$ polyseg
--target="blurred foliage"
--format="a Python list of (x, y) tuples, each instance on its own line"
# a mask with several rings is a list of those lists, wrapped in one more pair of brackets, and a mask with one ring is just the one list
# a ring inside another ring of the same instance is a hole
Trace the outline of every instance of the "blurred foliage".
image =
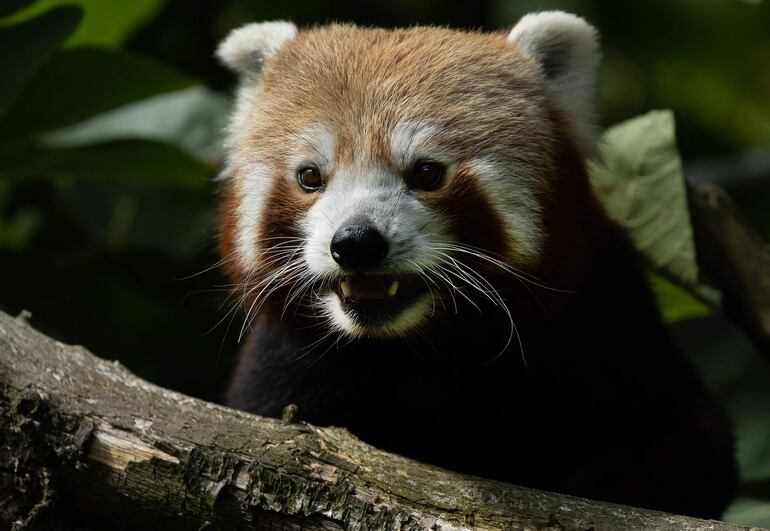
[(5, 111), (14, 100), (24, 85), (37, 70), (56, 50), (64, 38), (72, 32), (80, 19), (80, 11), (70, 8), (61, 8), (47, 13), (33, 20), (6, 28), (0, 35), (0, 64), (4, 78), (3, 84), (0, 89), (0, 111)]
[(392, 0), (387, 3), (320, 0), (288, 0), (279, 4), (252, 0), (3, 0), (0, 4), (0, 276), (0, 309), (13, 313), (31, 309), (35, 326), (64, 341), (84, 344), (99, 355), (116, 358), (141, 375), (166, 386), (215, 400), (224, 385), (236, 345), (223, 318), (227, 284), (215, 267), (214, 236), (215, 187), (212, 182), (222, 155), (220, 141), (234, 79), (211, 56), (217, 42), (233, 27), (253, 20), (292, 19), (303, 26), (335, 20), (389, 26), (423, 23), (496, 30), (531, 10), (562, 9), (579, 13), (600, 28), (604, 57), (599, 86), (600, 115), (605, 126), (660, 108), (671, 108), (676, 118), (676, 137), (671, 113), (652, 113), (608, 130), (604, 138), (604, 165), (592, 167), (594, 182), (655, 267), (649, 274), (663, 315), (735, 420), (739, 457), (744, 480), (741, 495), (726, 516), (733, 521), (770, 527), (770, 369), (741, 334), (691, 293), (698, 277), (683, 191), (681, 151), (685, 175), (702, 180), (719, 179), (763, 233), (770, 233), (770, 4), (760, 1), (716, 0), (651, 0), (633, 3), (604, 0), (480, 0), (471, 4), (457, 0)]
[[(0, 256), (3, 278), (1, 308), (14, 312), (23, 307), (33, 310), (40, 328), (69, 342), (83, 342), (95, 351), (119, 358), (138, 372), (167, 385), (214, 399), (221, 390), (227, 367), (218, 370), (217, 357), (223, 342), (222, 334), (203, 335), (216, 323), (217, 307), (223, 297), (207, 295), (220, 279), (179, 280), (214, 262), (213, 243), (214, 190), (211, 181), (220, 151), (213, 147), (226, 115), (226, 100), (174, 68), (117, 46), (159, 2), (67, 2), (81, 7), (50, 7), (58, 2), (43, 1), (0, 23), (0, 49), (0, 104)], [(125, 15), (100, 28), (86, 23), (116, 11), (104, 10), (107, 3)]]
[(134, 0), (122, 2), (118, 1), (92, 0), (39, 0), (35, 2), (19, 2), (26, 4), (30, 4), (27, 8), (14, 13), (6, 19), (5, 24), (13, 24), (35, 18), (41, 14), (49, 12), (52, 7), (63, 6), (78, 6), (85, 16), (75, 32), (71, 32), (65, 43), (66, 47), (76, 47), (86, 45), (107, 48), (114, 48), (120, 46), (133, 31), (153, 16), (163, 4), (162, 0)]

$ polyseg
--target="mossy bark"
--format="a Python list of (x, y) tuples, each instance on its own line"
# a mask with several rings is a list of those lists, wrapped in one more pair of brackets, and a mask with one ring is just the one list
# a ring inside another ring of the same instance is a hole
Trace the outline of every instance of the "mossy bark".
[(746, 529), (741, 527), (547, 493), (453, 473), (383, 452), (364, 444), (342, 428), (320, 428), (296, 421), (288, 409), (283, 420), (265, 419), (168, 391), (142, 380), (117, 363), (97, 358), (81, 347), (63, 345), (35, 331), (23, 320), (0, 313), (0, 529), (53, 529), (74, 526), (107, 529), (408, 529), (450, 530), (455, 529)]

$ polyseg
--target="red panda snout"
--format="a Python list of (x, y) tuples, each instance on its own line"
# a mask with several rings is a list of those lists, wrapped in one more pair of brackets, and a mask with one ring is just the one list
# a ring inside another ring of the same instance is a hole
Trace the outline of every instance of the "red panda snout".
[(336, 164), (324, 189), (307, 212), (298, 222), (305, 241), (303, 256), (310, 274), (322, 280), (328, 287), (327, 292), (321, 292), (315, 308), (336, 329), (355, 335), (386, 335), (411, 329), (424, 321), (431, 306), (429, 288), (419, 277), (421, 271), (430, 269), (438, 265), (438, 256), (433, 249), (443, 241), (450, 241), (448, 227), (437, 211), (422, 201), (411, 191), (402, 176), (394, 172), (383, 162), (358, 161)]
[(335, 233), (330, 244), (330, 250), (332, 257), (339, 265), (347, 270), (356, 271), (367, 271), (380, 264), (388, 254), (389, 244), (369, 218), (362, 216), (357, 216), (347, 220)]

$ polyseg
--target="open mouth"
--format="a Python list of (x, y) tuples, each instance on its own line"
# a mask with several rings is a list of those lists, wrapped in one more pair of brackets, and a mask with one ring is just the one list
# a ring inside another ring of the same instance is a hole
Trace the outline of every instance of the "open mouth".
[(334, 289), (344, 310), (358, 320), (364, 322), (375, 323), (391, 319), (407, 307), (420, 295), (427, 291), (427, 286), (418, 275), (409, 275), (399, 276), (355, 274), (343, 277)]

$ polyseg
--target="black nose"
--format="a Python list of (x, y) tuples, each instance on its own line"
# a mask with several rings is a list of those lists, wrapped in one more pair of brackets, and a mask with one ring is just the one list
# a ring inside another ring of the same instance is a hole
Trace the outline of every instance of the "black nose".
[(331, 254), (334, 260), (343, 267), (356, 270), (362, 270), (371, 268), (377, 265), (388, 255), (388, 243), (367, 218), (353, 218), (344, 223), (333, 236), (330, 247)]

